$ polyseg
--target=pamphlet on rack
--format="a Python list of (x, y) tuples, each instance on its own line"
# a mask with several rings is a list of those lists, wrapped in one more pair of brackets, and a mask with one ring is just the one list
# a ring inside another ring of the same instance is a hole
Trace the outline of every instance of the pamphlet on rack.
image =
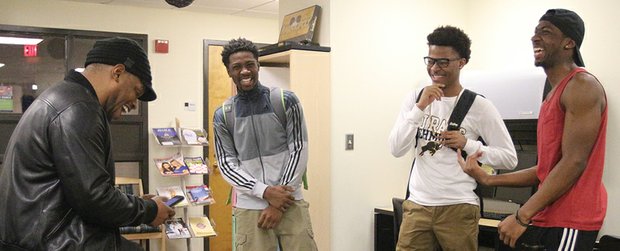
[(184, 220), (181, 218), (173, 218), (165, 221), (166, 233), (169, 239), (191, 238), (192, 237), (188, 227)]
[(171, 156), (162, 158), (155, 158), (154, 161), (161, 175), (166, 176), (178, 176), (187, 175), (191, 173), (189, 167), (184, 164), (184, 160), (183, 156), (179, 153), (178, 153)]
[(206, 146), (208, 145), (207, 138), (207, 134), (205, 130), (201, 128), (179, 128), (180, 133), (182, 137), (184, 143), (188, 145), (199, 145)]
[(204, 216), (200, 217), (189, 217), (189, 224), (194, 237), (208, 237), (215, 236), (217, 235), (213, 228), (213, 227), (208, 217)]
[(169, 128), (153, 128), (152, 130), (154, 135), (156, 139), (159, 144), (164, 146), (181, 145), (181, 141), (175, 129), (171, 127), (167, 127)]
[(203, 184), (204, 185), (190, 185), (186, 186), (187, 196), (187, 198), (192, 204), (197, 205), (207, 205), (215, 203), (215, 201), (212, 195), (211, 191), (208, 186)]
[(185, 156), (183, 159), (185, 164), (188, 168), (190, 174), (208, 174), (209, 172), (208, 163), (206, 163), (204, 159), (200, 156), (193, 157), (189, 156)]
[(169, 199), (175, 196), (182, 196), (186, 199), (183, 200), (179, 203), (172, 207), (176, 208), (179, 207), (184, 207), (189, 205), (182, 188), (179, 186), (169, 186), (167, 187), (162, 187), (156, 188), (156, 189), (158, 196), (163, 196), (169, 198)]

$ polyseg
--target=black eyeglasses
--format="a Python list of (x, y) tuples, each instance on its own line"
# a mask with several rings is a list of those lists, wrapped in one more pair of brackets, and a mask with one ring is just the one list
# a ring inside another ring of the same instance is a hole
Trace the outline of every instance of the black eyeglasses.
[(428, 57), (424, 57), (424, 61), (428, 68), (432, 67), (435, 63), (436, 64), (441, 68), (445, 68), (448, 67), (451, 61), (456, 61), (462, 59), (460, 58), (449, 59), (447, 58), (433, 58), (426, 56)]

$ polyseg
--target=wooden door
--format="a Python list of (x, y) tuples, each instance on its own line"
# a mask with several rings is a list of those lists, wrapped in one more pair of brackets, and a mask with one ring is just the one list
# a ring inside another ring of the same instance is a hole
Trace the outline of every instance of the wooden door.
[(213, 136), (213, 115), (216, 109), (229, 97), (234, 93), (234, 85), (228, 75), (226, 69), (221, 60), (222, 45), (206, 45), (207, 54), (206, 65), (207, 71), (206, 75), (207, 79), (205, 102), (208, 102), (207, 124), (210, 146), (208, 149), (208, 157), (213, 168), (213, 172), (209, 176), (209, 185), (213, 192), (216, 203), (209, 206), (209, 217), (216, 224), (215, 229), (218, 235), (209, 239), (209, 250), (214, 251), (232, 251), (232, 205), (225, 203), (227, 202), (231, 187), (223, 178), (217, 164), (215, 156), (214, 146), (215, 142)]

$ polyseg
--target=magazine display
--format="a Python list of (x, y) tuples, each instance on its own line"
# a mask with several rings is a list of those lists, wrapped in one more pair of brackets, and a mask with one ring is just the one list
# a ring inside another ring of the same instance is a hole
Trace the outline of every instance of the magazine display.
[(165, 221), (166, 233), (169, 239), (190, 238), (192, 237), (187, 225), (183, 219), (181, 218), (173, 218)]
[(206, 163), (205, 162), (203, 158), (199, 156), (195, 157), (189, 157), (189, 156), (183, 158), (185, 164), (188, 168), (190, 174), (207, 174), (209, 173), (208, 164)]
[[(168, 198), (166, 205), (176, 210), (176, 217), (168, 218), (160, 228), (166, 235), (168, 239), (185, 239), (189, 249), (193, 237), (204, 238), (217, 235), (210, 220), (203, 215), (194, 215), (188, 214), (189, 208), (194, 206), (203, 207), (215, 203), (212, 192), (208, 186), (200, 183), (185, 183), (200, 177), (187, 178), (191, 175), (202, 175), (201, 180), (206, 179), (203, 175), (207, 175), (213, 170), (207, 157), (198, 151), (206, 151), (204, 147), (209, 145), (207, 132), (204, 128), (188, 127), (182, 127), (179, 119), (175, 118), (174, 125), (167, 127), (152, 128), (152, 132), (158, 143), (162, 153), (152, 157), (157, 169), (163, 177), (179, 177), (180, 182), (172, 182), (160, 187), (155, 187), (157, 196)], [(184, 208), (180, 212), (179, 208)]]
[(156, 188), (157, 193), (159, 196), (163, 196), (169, 198), (171, 198), (178, 195), (183, 197), (186, 198), (179, 203), (172, 207), (176, 208), (179, 207), (184, 207), (189, 205), (188, 201), (181, 187), (179, 186), (170, 186), (168, 187), (164, 187)]
[(181, 145), (181, 142), (179, 137), (175, 129), (170, 127), (168, 128), (153, 128), (152, 130), (154, 135), (156, 139), (159, 144), (164, 146)]
[(207, 185), (199, 185), (197, 186), (186, 186), (187, 196), (186, 198), (193, 204), (196, 205), (206, 205), (215, 203), (215, 201), (210, 190)]
[(217, 235), (213, 228), (213, 227), (208, 217), (204, 216), (202, 217), (189, 217), (189, 224), (194, 237), (206, 237), (215, 236)]
[(198, 145), (207, 146), (208, 144), (207, 138), (207, 134), (205, 130), (201, 128), (179, 128), (180, 133), (185, 144), (190, 145)]
[(190, 170), (184, 163), (183, 158), (181, 154), (176, 154), (170, 157), (160, 158), (155, 158), (154, 160), (157, 167), (160, 172), (163, 176), (175, 176), (186, 175), (190, 174)]

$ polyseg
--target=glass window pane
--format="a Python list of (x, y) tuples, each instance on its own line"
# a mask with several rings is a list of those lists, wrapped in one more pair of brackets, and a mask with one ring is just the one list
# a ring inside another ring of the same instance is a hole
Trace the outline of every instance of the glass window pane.
[(71, 43), (68, 64), (68, 69), (77, 69), (79, 72), (79, 69), (83, 69), (87, 54), (97, 40), (103, 38), (87, 37), (74, 37), (71, 39)]
[[(32, 102), (39, 94), (54, 84), (63, 79), (66, 71), (65, 64), (65, 40), (63, 36), (43, 35), (29, 36), (31, 38), (39, 38), (43, 40), (35, 45), (13, 44), (6, 44), (0, 41), (0, 112), (5, 113), (22, 113)], [(24, 35), (16, 36), (13, 34), (0, 32), (0, 36), (5, 37), (25, 37)]]
[(115, 172), (117, 177), (119, 177), (140, 178), (140, 162), (116, 162), (115, 165)]

